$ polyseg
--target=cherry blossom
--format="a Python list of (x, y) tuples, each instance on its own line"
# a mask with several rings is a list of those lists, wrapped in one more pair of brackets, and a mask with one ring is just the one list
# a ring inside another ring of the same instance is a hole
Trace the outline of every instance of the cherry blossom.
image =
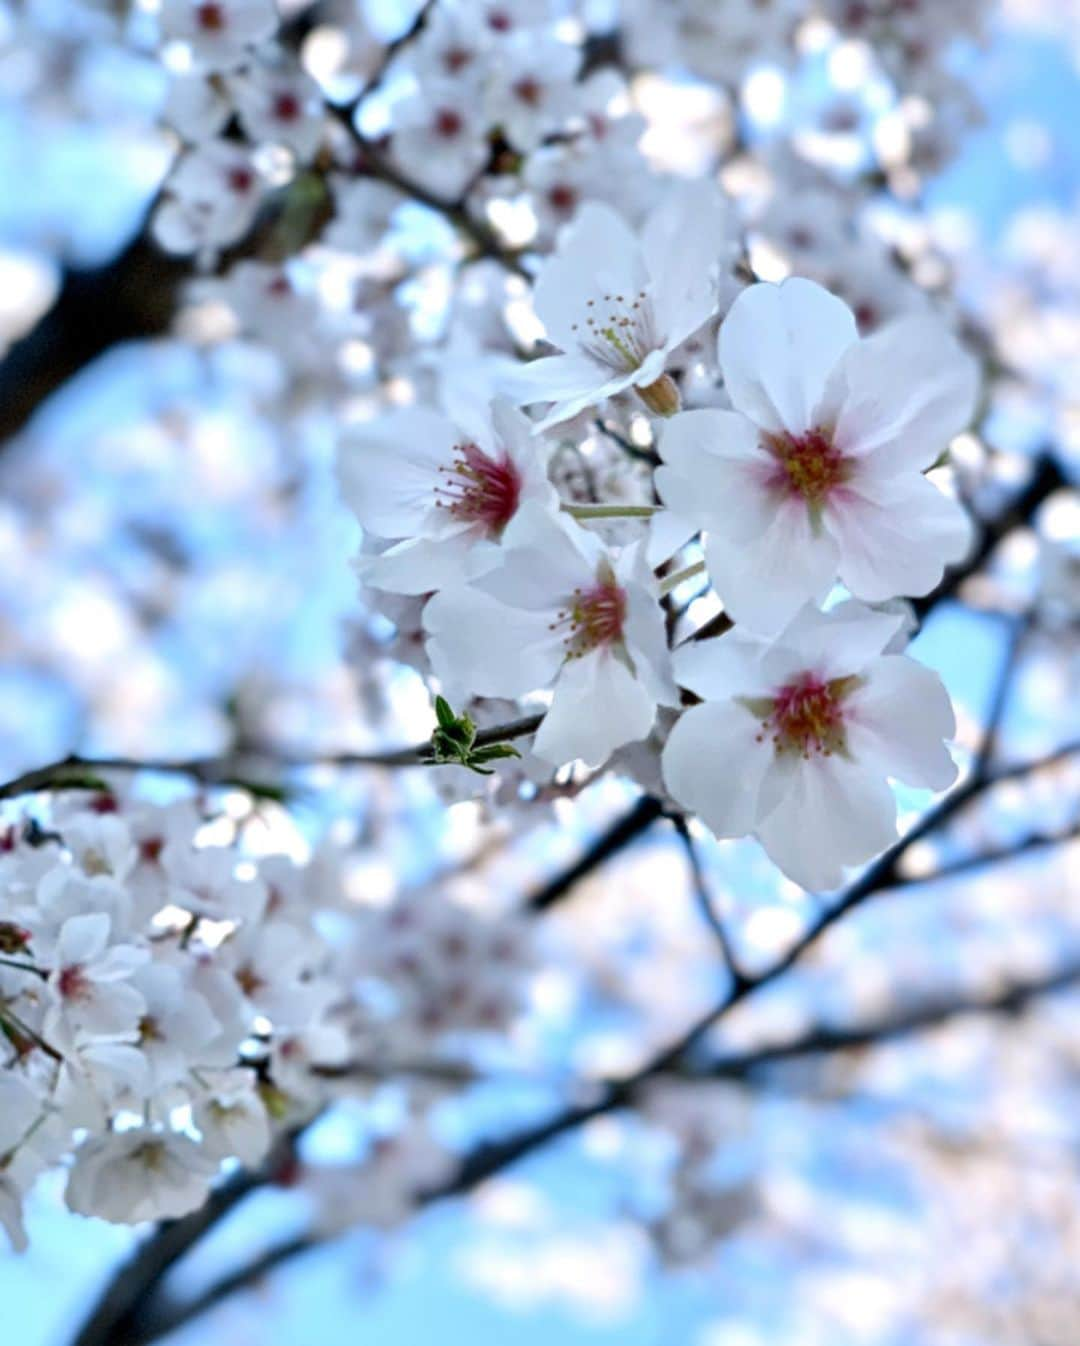
[(940, 790), (952, 783), (957, 771), (944, 742), (956, 729), (951, 704), (939, 677), (906, 655), (884, 653), (903, 623), (902, 615), (878, 612), (852, 600), (826, 613), (807, 607), (772, 641), (736, 630), (718, 640), (677, 650), (674, 669), (679, 682), (704, 700), (681, 715), (663, 752), (664, 779), (675, 800), (701, 817), (720, 838), (754, 834), (783, 872), (809, 890), (838, 886), (846, 866), (856, 865), (885, 849), (896, 836), (896, 803), (886, 781), (892, 777), (912, 786)]
[(487, 122), (472, 98), (464, 97), (455, 85), (440, 80), (402, 100), (395, 106), (394, 127), (391, 144), (394, 159), (404, 173), (439, 197), (449, 200), (461, 195), (488, 161)]
[(172, 252), (214, 255), (218, 249), (236, 241), (250, 229), (263, 194), (263, 182), (247, 149), (224, 140), (207, 140), (182, 156), (169, 178), (163, 198), (153, 217), (154, 234), (161, 246)]
[(202, 1205), (208, 1193), (210, 1181), (216, 1171), (216, 1164), (188, 1136), (159, 1128), (142, 1128), (89, 1138), (77, 1150), (67, 1189), (67, 1203), (74, 1212), (124, 1223), (183, 1216)]
[(522, 369), (515, 382), (516, 397), (521, 403), (553, 402), (538, 429), (563, 421), (615, 394), (633, 389), (652, 412), (668, 416), (679, 409), (678, 390), (666, 371), (670, 353), (709, 319), (718, 306), (718, 271), (731, 258), (732, 238), (726, 202), (719, 188), (706, 181), (679, 183), (646, 221), (639, 239), (615, 210), (591, 202), (583, 207), (541, 272), (534, 293), (534, 306), (550, 337), (565, 353), (539, 359)]
[(162, 37), (167, 40), (184, 42), (191, 50), (193, 60), (200, 68), (215, 71), (231, 69), (241, 64), (253, 48), (271, 37), (278, 25), (278, 14), (273, 0), (163, 0), (160, 13)]
[(523, 152), (535, 149), (546, 135), (564, 125), (577, 104), (575, 79), (581, 60), (580, 49), (551, 37), (523, 33), (507, 41), (500, 50), (487, 87), (487, 113), (492, 123), (498, 126), (513, 147)]
[(492, 563), (507, 528), (522, 507), (530, 503), (550, 506), (556, 497), (546, 475), (546, 448), (532, 435), (530, 422), (503, 399), (492, 404), (490, 417), (478, 417), (470, 434), (436, 412), (420, 407), (404, 409), (349, 432), (339, 455), (339, 475), (343, 496), (365, 529), (396, 544), (376, 555), (359, 557), (357, 569), (364, 582), (399, 593), (424, 593), (464, 580)]
[(146, 1008), (144, 999), (132, 983), (133, 973), (148, 958), (145, 951), (129, 945), (109, 945), (111, 919), (103, 912), (71, 917), (61, 928), (55, 954), (56, 964), (48, 983), (57, 1003), (46, 1022), (49, 1034), (71, 1035), (80, 1031), (101, 1036), (117, 1036), (133, 1032)]
[(754, 285), (736, 301), (720, 329), (720, 362), (735, 412), (703, 410), (684, 413), (667, 424), (659, 447), (665, 464), (656, 471), (657, 488), (673, 512), (704, 531), (709, 574), (733, 618), (764, 630), (777, 630), (807, 601), (821, 601), (838, 577), (856, 597), (878, 602), (901, 594), (924, 595), (940, 580), (944, 566), (964, 556), (971, 532), (964, 510), (923, 476), (971, 419), (977, 384), (974, 364), (938, 320), (906, 319), (865, 340), (858, 340), (854, 317), (844, 304), (811, 282), (795, 279), (778, 286)]
[(553, 699), (534, 741), (534, 752), (555, 765), (579, 758), (591, 764), (602, 764), (616, 748), (647, 736), (659, 705), (676, 703), (656, 585), (638, 546), (613, 554), (592, 535), (531, 506), (522, 510), (506, 536), (498, 562), (469, 587), (441, 590), (425, 608), (424, 621), (432, 665), (444, 682), (482, 695), (518, 697), (553, 685)]

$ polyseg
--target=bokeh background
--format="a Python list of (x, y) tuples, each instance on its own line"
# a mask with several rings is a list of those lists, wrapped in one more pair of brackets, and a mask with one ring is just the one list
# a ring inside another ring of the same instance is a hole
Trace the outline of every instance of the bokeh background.
[[(415, 670), (379, 657), (389, 623), (363, 609), (348, 561), (357, 537), (334, 492), (332, 408), (317, 397), (283, 399), (275, 357), (249, 340), (211, 339), (195, 320), (168, 330), (182, 268), (142, 237), (172, 149), (155, 119), (164, 95), (162, 70), (87, 5), (41, 0), (24, 13), (0, 8), (0, 775), (6, 778), (72, 750), (154, 757), (217, 753), (254, 730), (303, 753), (356, 749), (423, 738), (430, 726), (429, 698)], [(777, 1067), (742, 1083), (671, 1084), (633, 1116), (613, 1113), (557, 1139), (462, 1199), (443, 1201), (384, 1231), (372, 1219), (273, 1270), (167, 1339), (176, 1343), (453, 1342), (839, 1346), (1076, 1346), (1080, 1333), (1080, 996), (1066, 989), (1012, 1014), (967, 1017), (875, 1047)], [(1002, 0), (986, 47), (957, 47), (955, 62), (983, 110), (942, 172), (924, 174), (918, 213), (883, 212), (883, 228), (950, 268), (959, 302), (993, 344), (998, 378), (981, 439), (959, 448), (988, 511), (1018, 489), (1048, 445), (1066, 475), (1080, 459), (1080, 12), (1074, 0)], [(729, 1048), (820, 1015), (886, 1006), (913, 988), (975, 990), (1080, 959), (1080, 856), (1075, 839), (931, 884), (916, 881), (941, 863), (1043, 830), (1076, 831), (1077, 772), (1064, 769), (1000, 795), (940, 843), (911, 854), (909, 882), (833, 932), (819, 956), (726, 1030)], [(723, 975), (676, 836), (664, 827), (643, 835), (546, 918), (517, 1073), (512, 1050), (492, 1059), (489, 1080), (449, 1099), (443, 1120), (449, 1149), (552, 1110), (565, 1066), (619, 1071), (710, 1002)], [(497, 825), (463, 788), (415, 771), (394, 776), (310, 771), (291, 806), (260, 805), (261, 845), (302, 857), (328, 845), (347, 855), (350, 886), (377, 899), (456, 869), (477, 902), (506, 910), (539, 887), (633, 801), (633, 787), (614, 777)], [(1018, 624), (1077, 535), (1078, 505), (1063, 489), (995, 555), (989, 572), (926, 623), (913, 652), (941, 673), (959, 709), (962, 754), (978, 743)], [(738, 102), (708, 94), (689, 76), (638, 89), (658, 153), (678, 160), (682, 125), (722, 137), (735, 119), (748, 145), (801, 131), (820, 136), (837, 96), (860, 108), (857, 128), (826, 137), (829, 155), (854, 164), (890, 110), (857, 63), (823, 53), (792, 78), (767, 65), (749, 70)], [(0, 1256), (0, 1336), (20, 1346), (63, 1346), (137, 1235), (65, 1213), (56, 1182), (43, 1183), (29, 1211), (30, 1252)], [(1003, 758), (1033, 758), (1080, 734), (1080, 663), (1074, 626), (1059, 611), (1050, 626), (1027, 636), (1000, 731)], [(753, 842), (720, 846), (699, 837), (707, 878), (749, 960), (780, 950), (812, 916), (815, 900), (778, 879)], [(185, 1294), (306, 1224), (312, 1197), (302, 1186), (265, 1188), (234, 1212), (177, 1273)], [(437, 325), (447, 289), (440, 222), (420, 210), (397, 226), (415, 273), (394, 298), (420, 329)], [(396, 1107), (391, 1084), (311, 1130), (301, 1157), (327, 1173), (354, 1162)], [(677, 1152), (662, 1121), (706, 1134), (708, 1201), (678, 1193)], [(415, 4), (372, 5), (388, 37), (408, 26)], [(352, 350), (356, 397), (363, 398), (363, 351)]]

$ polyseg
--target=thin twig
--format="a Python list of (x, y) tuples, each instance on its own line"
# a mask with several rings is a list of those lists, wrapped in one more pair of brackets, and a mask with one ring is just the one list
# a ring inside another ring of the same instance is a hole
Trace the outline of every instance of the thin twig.
[[(129, 773), (144, 771), (186, 776), (204, 785), (236, 785), (257, 790), (266, 787), (257, 780), (248, 780), (245, 774), (260, 767), (319, 768), (396, 768), (430, 764), (433, 745), (431, 738), (417, 745), (383, 752), (361, 753), (347, 752), (321, 756), (310, 756), (254, 747), (230, 756), (204, 757), (191, 759), (69, 756), (49, 765), (26, 772), (0, 785), (0, 801), (47, 790), (96, 788), (96, 774), (111, 771)], [(531, 735), (538, 727), (543, 716), (533, 715), (478, 731), (474, 747), (482, 747)]]
[(731, 940), (723, 920), (716, 910), (711, 896), (699, 853), (686, 818), (681, 813), (668, 814), (683, 845), (692, 877), (692, 886), (698, 908), (704, 921), (715, 936), (720, 946), (726, 967), (735, 982), (744, 981), (745, 976), (735, 955)]

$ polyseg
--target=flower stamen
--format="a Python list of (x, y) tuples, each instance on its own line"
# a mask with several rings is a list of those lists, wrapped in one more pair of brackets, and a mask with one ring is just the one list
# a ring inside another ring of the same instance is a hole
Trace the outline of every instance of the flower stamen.
[(490, 458), (475, 443), (468, 442), (455, 446), (455, 458), (451, 466), (439, 469), (444, 481), (436, 490), (436, 505), (446, 510), (456, 519), (462, 522), (481, 525), (489, 537), (498, 537), (517, 511), (521, 490), (521, 477), (516, 466), (507, 454), (503, 453), (499, 458)]

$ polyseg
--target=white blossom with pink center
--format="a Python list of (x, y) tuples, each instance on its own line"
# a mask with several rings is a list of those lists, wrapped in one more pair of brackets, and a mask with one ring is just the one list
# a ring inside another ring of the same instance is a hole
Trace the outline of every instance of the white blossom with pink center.
[(489, 418), (477, 417), (467, 430), (435, 411), (419, 407), (406, 408), (350, 431), (339, 451), (338, 474), (344, 498), (369, 536), (394, 543), (376, 556), (360, 556), (356, 565), (365, 583), (393, 592), (421, 594), (466, 580), (494, 561), (503, 533), (521, 507), (530, 502), (554, 507), (556, 495), (547, 477), (547, 447), (531, 435), (531, 423), (504, 400), (493, 402)]
[(537, 756), (557, 766), (579, 758), (592, 765), (603, 763), (618, 746), (645, 738), (654, 724), (657, 704), (677, 704), (656, 582), (638, 545), (616, 554), (586, 530), (534, 506), (522, 509), (507, 533), (497, 563), (469, 587), (443, 590), (430, 601), (423, 615), (432, 665), (444, 684), (486, 696), (520, 697), (551, 687), (553, 698), (533, 744)]
[(615, 210), (595, 203), (585, 204), (560, 241), (560, 246), (541, 271), (534, 294), (534, 307), (551, 340), (563, 353), (542, 358), (524, 367), (513, 380), (513, 394), (521, 404), (552, 403), (538, 429), (564, 421), (616, 394), (633, 390), (654, 414), (670, 415), (679, 409), (678, 390), (666, 371), (670, 354), (718, 311), (720, 268), (731, 260), (733, 233), (726, 199), (717, 184), (700, 180), (675, 185), (645, 222), (640, 239)]
[(876, 603), (900, 595), (924, 595), (940, 581), (945, 566), (962, 558), (971, 542), (966, 511), (924, 476), (972, 418), (977, 390), (976, 366), (940, 321), (930, 317), (906, 318), (861, 341), (852, 314), (844, 303), (813, 283), (796, 278), (779, 285), (753, 285), (736, 300), (721, 328), (719, 350), (725, 384), (735, 411), (697, 410), (676, 417), (664, 427), (656, 486), (668, 507), (688, 522), (683, 536), (703, 529), (710, 578), (735, 621), (775, 632), (808, 601), (821, 602), (838, 578), (857, 597)]
[(163, 0), (160, 13), (161, 34), (165, 40), (182, 42), (189, 47), (194, 65), (200, 69), (216, 71), (237, 67), (249, 58), (253, 48), (267, 41), (277, 29), (279, 20), (275, 0)]
[(755, 835), (781, 870), (808, 890), (830, 889), (842, 882), (845, 867), (862, 863), (886, 848), (896, 838), (896, 804), (887, 780), (894, 778), (914, 787), (942, 790), (952, 782), (957, 771), (944, 742), (956, 729), (951, 703), (938, 675), (904, 655), (885, 653), (902, 627), (903, 614), (878, 612), (851, 600), (825, 613), (808, 606), (772, 641), (736, 630), (719, 639), (689, 646), (675, 653), (677, 680), (704, 700), (680, 716), (663, 753), (664, 780), (674, 799), (700, 816), (720, 838)]

